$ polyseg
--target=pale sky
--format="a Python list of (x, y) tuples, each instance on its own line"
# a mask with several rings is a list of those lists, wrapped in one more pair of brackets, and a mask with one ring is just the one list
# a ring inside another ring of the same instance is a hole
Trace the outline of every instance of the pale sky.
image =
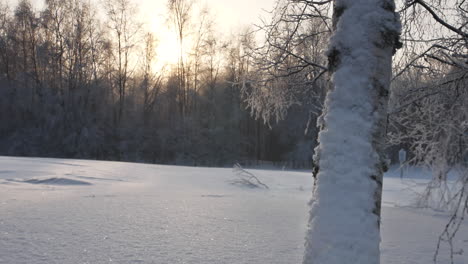
[[(266, 17), (268, 14), (262, 10), (272, 10), (276, 0), (198, 0), (199, 6), (208, 6), (210, 13), (214, 16), (216, 23), (216, 30), (226, 37), (232, 32), (235, 33), (238, 28), (255, 23), (259, 22), (260, 17)], [(147, 21), (150, 30), (155, 32), (160, 40), (158, 50), (160, 58), (166, 63), (175, 63), (177, 59), (177, 45), (176, 36), (174, 32), (168, 29), (168, 24), (166, 23), (167, 13), (167, 0), (133, 0), (137, 5), (142, 16), (142, 20)]]
[[(272, 10), (275, 0), (197, 0), (198, 6), (203, 7), (207, 6), (216, 23), (215, 29), (225, 37), (232, 33), (237, 33), (239, 29), (247, 25), (259, 22), (260, 17), (266, 17), (268, 14), (262, 10)], [(169, 26), (167, 22), (167, 0), (133, 0), (137, 5), (142, 15), (142, 20), (147, 21), (150, 30), (155, 32), (159, 36), (160, 42), (159, 50), (168, 51), (177, 44), (176, 41), (177, 37), (173, 31), (169, 30)]]
[[(215, 19), (216, 25), (215, 29), (226, 37), (233, 33), (237, 33), (239, 28), (256, 23), (259, 24), (260, 17), (265, 18), (269, 16), (264, 10), (271, 11), (274, 7), (276, 0), (195, 0), (199, 6), (208, 6), (211, 14)], [(154, 32), (159, 40), (157, 51), (161, 63), (165, 64), (167, 63), (172, 64), (176, 62), (177, 58), (177, 38), (175, 33), (169, 29), (168, 23), (166, 23), (167, 15), (167, 0), (130, 0), (135, 3), (139, 11), (138, 20), (144, 23), (148, 30)], [(43, 8), (44, 0), (30, 0), (38, 10)], [(19, 0), (6, 0), (11, 7), (15, 6)], [(95, 3), (99, 3), (99, 0), (88, 0)], [(97, 6), (100, 10), (103, 7), (98, 4)]]
[[(202, 5), (207, 5), (210, 9), (212, 14), (214, 14), (220, 30), (227, 31), (239, 25), (245, 25), (257, 22), (260, 16), (266, 16), (265, 12), (262, 12), (262, 9), (270, 10), (274, 7), (275, 0), (197, 0)], [(143, 15), (150, 18), (160, 18), (165, 16), (167, 0), (133, 0), (138, 6)]]
[[(194, 0), (202, 5), (205, 4), (209, 6), (213, 14), (215, 14), (220, 30), (225, 31), (233, 27), (240, 25), (245, 25), (257, 22), (259, 17), (267, 15), (261, 10), (271, 10), (274, 6), (276, 0)], [(165, 16), (166, 10), (167, 0), (131, 0), (137, 5), (140, 12), (144, 17), (162, 20), (162, 17)], [(45, 0), (29, 0), (39, 9), (43, 4)], [(5, 0), (13, 7), (20, 0)], [(89, 0), (92, 2), (99, 2), (99, 0)]]

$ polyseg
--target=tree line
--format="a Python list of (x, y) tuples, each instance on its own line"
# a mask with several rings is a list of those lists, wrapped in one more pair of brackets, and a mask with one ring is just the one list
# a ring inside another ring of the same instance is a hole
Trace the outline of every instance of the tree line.
[[(176, 33), (182, 50), (177, 64), (158, 67), (157, 34), (142, 27), (137, 8), (131, 0), (104, 0), (94, 3), (82, 0), (46, 0), (41, 10), (36, 10), (29, 0), (22, 0), (15, 7), (0, 4), (0, 121), (0, 153), (6, 155), (65, 157), (197, 165), (229, 165), (246, 160), (293, 161), (308, 165), (312, 146), (304, 147), (307, 136), (302, 133), (309, 114), (298, 107), (290, 111), (290, 118), (271, 129), (264, 121), (253, 118), (241, 93), (245, 85), (244, 78), (253, 68), (253, 62), (246, 54), (248, 47), (255, 45), (255, 39), (249, 34), (236, 34), (221, 36), (216, 30), (213, 17), (206, 8), (197, 7), (190, 1), (167, 1), (167, 21)], [(184, 43), (189, 37), (191, 41), (188, 48)]]
[[(295, 162), (299, 165), (310, 165), (319, 129), (316, 125), (320, 119), (326, 93), (330, 88), (328, 42), (334, 26), (328, 12), (331, 2), (278, 1), (271, 14), (271, 19), (255, 26), (224, 37), (216, 28), (216, 22), (209, 10), (190, 0), (167, 0), (166, 21), (175, 33), (181, 50), (176, 64), (158, 68), (158, 31), (146, 30), (138, 19), (137, 7), (131, 0), (103, 0), (91, 3), (83, 0), (46, 0), (40, 11), (35, 9), (28, 0), (22, 0), (13, 8), (3, 3), (0, 7), (0, 147), (0, 153), (10, 155), (67, 157), (203, 165), (231, 165), (236, 162), (262, 160)], [(388, 143), (386, 153), (395, 162), (399, 148), (407, 149), (410, 163), (433, 166), (443, 171), (466, 160), (466, 34), (463, 30), (466, 12), (462, 4), (447, 4), (443, 11), (434, 3), (415, 1), (405, 5), (397, 3), (402, 21), (402, 47), (396, 56), (386, 128)], [(443, 23), (431, 24), (432, 12)]]

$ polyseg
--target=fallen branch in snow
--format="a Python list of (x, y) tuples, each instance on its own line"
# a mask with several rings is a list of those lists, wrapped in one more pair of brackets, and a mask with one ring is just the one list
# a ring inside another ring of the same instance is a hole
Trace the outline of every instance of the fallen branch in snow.
[(258, 179), (255, 175), (242, 168), (242, 166), (238, 163), (236, 163), (233, 167), (233, 171), (236, 176), (239, 178), (232, 181), (231, 180), (231, 184), (244, 186), (252, 188), (262, 188), (269, 189), (269, 187)]

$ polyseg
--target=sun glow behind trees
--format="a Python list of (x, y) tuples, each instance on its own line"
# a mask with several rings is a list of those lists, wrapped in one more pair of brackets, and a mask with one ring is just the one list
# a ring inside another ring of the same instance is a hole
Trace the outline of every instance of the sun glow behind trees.
[[(156, 37), (155, 54), (156, 57), (153, 63), (153, 71), (166, 71), (172, 69), (177, 64), (180, 57), (180, 45), (177, 39), (177, 34), (172, 23), (168, 18), (168, 13), (167, 0), (129, 0), (129, 2), (136, 7), (135, 20), (142, 24), (140, 30), (152, 33)], [(260, 18), (268, 17), (268, 13), (263, 11), (272, 9), (274, 5), (275, 0), (261, 0), (257, 1), (241, 0), (237, 1), (219, 0), (194, 0), (194, 15), (192, 22), (196, 21), (201, 10), (205, 9), (209, 12), (209, 16), (214, 20), (216, 35), (224, 38), (232, 34), (237, 34), (239, 30), (249, 25), (257, 23)], [(194, 41), (191, 35), (197, 30), (196, 25), (192, 24), (184, 41), (184, 53), (182, 57), (186, 60), (189, 56), (194, 45)], [(106, 15), (101, 0), (88, 0), (90, 4), (96, 8), (100, 20), (105, 20)], [(45, 5), (45, 0), (31, 0), (34, 10), (41, 10)], [(10, 8), (16, 7), (20, 0), (0, 0), (7, 3)], [(131, 60), (135, 65), (139, 59), (132, 56)]]
[[(195, 35), (200, 22), (202, 11), (208, 12), (208, 16), (213, 20), (214, 30), (217, 37), (222, 38), (228, 37), (231, 34), (237, 34), (239, 30), (249, 25), (254, 24), (259, 21), (259, 19), (268, 15), (264, 10), (270, 10), (274, 5), (274, 0), (249, 1), (247, 0), (234, 1), (204, 0), (195, 0), (193, 7), (193, 15), (190, 22), (186, 36), (184, 37), (183, 52), (182, 58), (188, 61), (190, 54), (193, 54), (193, 49), (196, 44)], [(167, 0), (131, 0), (136, 6), (138, 10), (138, 19), (142, 24), (144, 30), (153, 33), (156, 37), (157, 41), (156, 50), (156, 59), (154, 63), (154, 70), (170, 69), (177, 65), (180, 55), (181, 50), (176, 30), (172, 21), (170, 21)], [(99, 2), (96, 0), (90, 0), (93, 2)]]
[(159, 32), (159, 40), (156, 48), (156, 52), (157, 60), (155, 63), (155, 69), (159, 69), (163, 68), (167, 66), (171, 67), (176, 65), (179, 59), (180, 55), (180, 45), (177, 39), (177, 34), (173, 31), (168, 30), (164, 32)]

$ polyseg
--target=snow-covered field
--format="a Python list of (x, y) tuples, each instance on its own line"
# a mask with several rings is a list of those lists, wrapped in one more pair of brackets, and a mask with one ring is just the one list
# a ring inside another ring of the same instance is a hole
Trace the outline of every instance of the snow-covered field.
[[(0, 157), (0, 263), (10, 264), (23, 263), (33, 264), (40, 263), (170, 263), (276, 263), (280, 264), (301, 263), (304, 249), (303, 245), (308, 213), (307, 203), (311, 195), (312, 181), (310, 172), (271, 170), (249, 170), (270, 187), (270, 190), (254, 189), (231, 184), (237, 177), (230, 168), (202, 168), (94, 161), (32, 158)], [(439, 234), (448, 220), (447, 213), (411, 207), (425, 180), (420, 170), (413, 169), (409, 171), (410, 179), (400, 180), (398, 171), (393, 170), (385, 175), (382, 233), (382, 264), (424, 264), (431, 263)], [(457, 237), (454, 250), (466, 249), (468, 245), (468, 224), (464, 223)], [(468, 264), (468, 253), (455, 256), (455, 263)], [(443, 250), (439, 263), (450, 263), (447, 252)]]

